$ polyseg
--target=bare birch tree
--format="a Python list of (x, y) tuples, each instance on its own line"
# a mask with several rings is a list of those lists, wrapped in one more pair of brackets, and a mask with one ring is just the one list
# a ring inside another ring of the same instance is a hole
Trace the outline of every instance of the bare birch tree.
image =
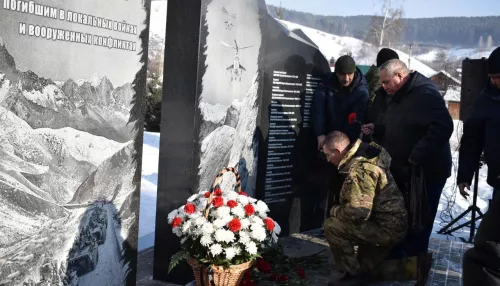
[(280, 5), (279, 7), (275, 7), (275, 12), (278, 19), (281, 20), (283, 19), (284, 11), (284, 7), (283, 9), (282, 5), (280, 1)]
[(404, 29), (404, 23), (402, 19), (404, 12), (402, 7), (396, 9), (392, 7), (392, 0), (379, 0), (383, 1), (382, 10), (382, 15), (373, 16), (370, 30), (367, 36), (369, 42), (379, 47), (384, 46), (388, 46), (392, 43), (396, 43), (400, 38)]

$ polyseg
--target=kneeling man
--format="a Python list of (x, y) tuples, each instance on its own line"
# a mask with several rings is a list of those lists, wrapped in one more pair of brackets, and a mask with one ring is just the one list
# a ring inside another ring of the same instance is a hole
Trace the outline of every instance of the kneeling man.
[(329, 285), (361, 285), (377, 265), (384, 261), (392, 247), (405, 238), (407, 227), (407, 213), (405, 207), (403, 195), (398, 188), (389, 170), (391, 162), (390, 155), (381, 147), (373, 143), (369, 144), (363, 143), (359, 140), (351, 143), (345, 134), (336, 131), (329, 134), (324, 141), (323, 150), (326, 155), (328, 162), (338, 167), (340, 173), (346, 175), (340, 195), (340, 204), (332, 207), (330, 211), (330, 216), (324, 223), (324, 231), (337, 265), (343, 268), (346, 274), (343, 278)]

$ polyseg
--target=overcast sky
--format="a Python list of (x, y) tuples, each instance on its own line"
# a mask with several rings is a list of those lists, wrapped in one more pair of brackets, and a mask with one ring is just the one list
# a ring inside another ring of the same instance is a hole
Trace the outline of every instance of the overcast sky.
[[(74, 1), (46, 0), (42, 4), (52, 7), (106, 18), (118, 21), (123, 21), (138, 26), (137, 36), (130, 34), (49, 18), (4, 9), (0, 5), (0, 34), (9, 52), (14, 58), (18, 69), (22, 71), (32, 70), (40, 76), (58, 81), (65, 81), (71, 78), (76, 80), (91, 78), (95, 73), (99, 76), (108, 76), (115, 87), (133, 81), (136, 73), (140, 68), (139, 60), (140, 42), (139, 35), (144, 26), (143, 22), (146, 14), (142, 8), (142, 0), (96, 0)], [(31, 37), (27, 35), (19, 35), (19, 26), (20, 22), (48, 27), (88, 33), (130, 41), (135, 41), (138, 46), (138, 51), (128, 51), (70, 42), (49, 40), (41, 38)]]
[[(500, 12), (500, 0), (399, 0), (393, 0), (392, 2), (399, 6), (403, 5), (405, 13), (405, 17), (412, 18), (424, 18), (446, 16), (498, 16)], [(380, 11), (382, 0), (355, 0), (351, 1), (331, 0), (266, 0), (266, 3), (279, 6), (281, 1), (283, 7), (315, 14), (347, 16), (354, 15), (369, 15), (378, 14)]]

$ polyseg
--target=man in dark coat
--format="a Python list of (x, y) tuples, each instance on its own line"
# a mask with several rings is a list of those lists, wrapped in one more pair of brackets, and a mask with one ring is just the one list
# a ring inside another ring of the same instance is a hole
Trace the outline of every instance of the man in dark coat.
[(365, 135), (362, 141), (368, 142), (372, 141), (379, 143), (383, 140), (381, 132), (377, 132), (382, 128), (375, 128), (375, 126), (380, 124), (386, 109), (387, 103), (390, 98), (381, 86), (379, 74), (379, 69), (386, 61), (393, 59), (399, 59), (398, 55), (394, 50), (387, 48), (383, 48), (378, 53), (376, 61), (376, 65), (372, 66), (365, 76), (369, 86), (370, 99), (363, 126), (362, 131)]
[(498, 226), (498, 220), (500, 216), (500, 100), (500, 47), (493, 51), (488, 59), (488, 71), (490, 79), (486, 87), (477, 98), (470, 118), (465, 121), (459, 152), (459, 163), (457, 177), (457, 182), (461, 194), (466, 198), (469, 194), (465, 189), (469, 189), (474, 173), (478, 166), (481, 154), (484, 150), (484, 160), (488, 167), (487, 183), (494, 188), (493, 200), (480, 225), (474, 241), (474, 247), (470, 249), (464, 254), (463, 269), (463, 285), (500, 285), (500, 232)]
[[(452, 161), (449, 141), (454, 129), (452, 118), (438, 89), (430, 79), (417, 72), (410, 72), (405, 63), (393, 58), (380, 67), (380, 79), (384, 89), (390, 97), (384, 117), (378, 131), (383, 133), (384, 139), (381, 144), (389, 153), (392, 158), (391, 172), (403, 192), (409, 190), (412, 168), (422, 167), (427, 189), (427, 202), (432, 220), (435, 218), (441, 194), (448, 177), (450, 177)], [(408, 236), (404, 243), (404, 256), (421, 256), (427, 252), (430, 237), (433, 225), (431, 223), (418, 233)]]
[[(347, 135), (352, 142), (356, 141), (361, 135), (361, 124), (349, 124), (349, 115), (353, 112), (357, 114), (357, 122), (363, 122), (369, 98), (368, 93), (368, 87), (365, 78), (352, 57), (345, 55), (338, 58), (335, 65), (335, 69), (334, 73), (329, 73), (316, 89), (311, 112), (313, 123), (313, 130), (317, 138), (318, 146), (318, 152), (322, 151), (324, 142), (326, 135), (333, 131), (340, 131)], [(324, 159), (318, 161), (317, 169), (313, 173), (320, 174), (324, 174), (324, 184), (329, 195), (319, 195), (326, 198), (326, 204), (320, 204), (325, 206), (325, 216), (332, 204), (338, 201), (340, 191), (344, 179), (337, 169), (331, 167)]]
[(350, 140), (354, 141), (359, 138), (361, 128), (360, 124), (349, 124), (348, 118), (350, 113), (356, 112), (358, 122), (363, 122), (369, 97), (368, 94), (368, 87), (365, 78), (352, 57), (347, 55), (339, 57), (335, 65), (335, 72), (329, 74), (323, 82), (318, 87), (315, 92), (312, 109), (313, 129), (318, 141), (318, 150), (321, 150), (326, 135), (333, 131), (339, 131), (347, 134)]

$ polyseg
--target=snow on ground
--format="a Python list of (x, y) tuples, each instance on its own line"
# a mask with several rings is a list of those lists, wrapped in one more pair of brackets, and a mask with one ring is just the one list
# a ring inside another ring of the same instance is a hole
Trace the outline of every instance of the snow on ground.
[(151, 1), (150, 31), (150, 34), (156, 35), (163, 38), (165, 36), (166, 28), (167, 6), (167, 1)]
[[(458, 188), (456, 185), (456, 173), (458, 166), (458, 148), (462, 132), (462, 122), (458, 120), (454, 120), (455, 129), (450, 139), (450, 143), (452, 150), (452, 160), (453, 158), (452, 174), (448, 179), (442, 194), (440, 201), (440, 203), (434, 224), (433, 232), (436, 233), (454, 218), (455, 218), (468, 208), (472, 203), (472, 194), (474, 186), (474, 180), (470, 192), (471, 196), (467, 199), (463, 198), (458, 192)], [(492, 195), (492, 187), (486, 183), (487, 173), (487, 166), (483, 166), (480, 170), (478, 189), (477, 205), (483, 213), (487, 211), (488, 205)], [(452, 233), (454, 236), (468, 239), (469, 237), (470, 228), (466, 227)], [(470, 220), (471, 215), (470, 213), (455, 224), (452, 228)]]
[[(375, 64), (376, 58), (378, 51), (374, 46), (356, 38), (350, 37), (338, 36), (290, 22), (282, 20), (279, 20), (291, 30), (300, 29), (318, 46), (321, 52), (328, 60), (333, 56), (336, 60), (341, 56), (346, 54), (350, 51), (353, 57), (358, 65), (370, 65)], [(410, 63), (410, 69), (415, 70), (426, 76), (429, 76), (435, 73), (435, 71), (412, 56)], [(401, 60), (408, 64), (409, 57), (408, 54), (398, 49), (394, 49), (398, 54)]]

